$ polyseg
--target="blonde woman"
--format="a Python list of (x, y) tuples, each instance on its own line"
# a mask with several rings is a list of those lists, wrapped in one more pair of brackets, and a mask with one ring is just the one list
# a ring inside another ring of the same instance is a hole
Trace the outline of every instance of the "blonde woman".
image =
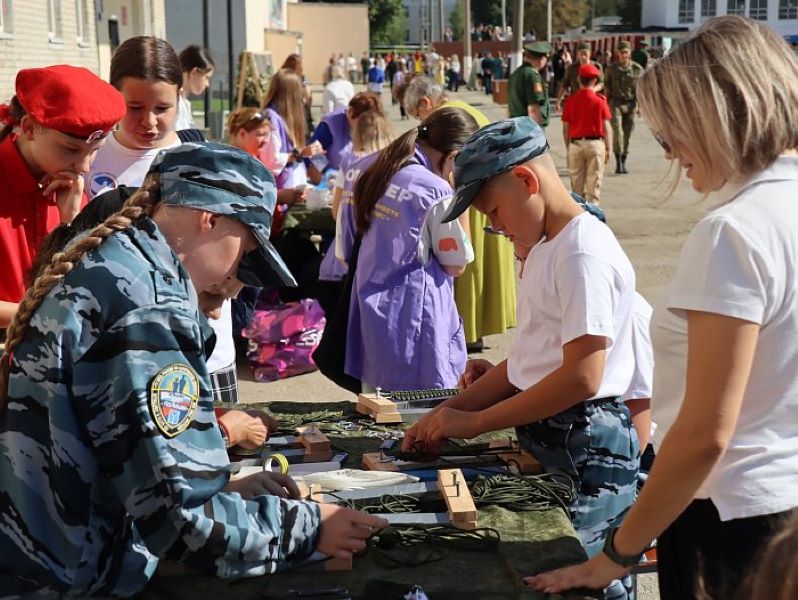
[(742, 17), (727, 16), (710, 19), (668, 56), (652, 65), (639, 80), (638, 93), (642, 112), (669, 159), (677, 161), (697, 192), (706, 198), (708, 213), (686, 239), (673, 281), (657, 304), (651, 326), (655, 357), (653, 418), (659, 425), (654, 439), (658, 457), (644, 489), (620, 528), (609, 533), (604, 552), (582, 565), (528, 578), (526, 582), (537, 590), (554, 592), (577, 586), (600, 587), (625, 572), (654, 538), (658, 539), (660, 595), (665, 600), (694, 598), (702, 586), (710, 598), (742, 598), (741, 585), (767, 540), (798, 505), (798, 193), (798, 61), (781, 37), (765, 26)]

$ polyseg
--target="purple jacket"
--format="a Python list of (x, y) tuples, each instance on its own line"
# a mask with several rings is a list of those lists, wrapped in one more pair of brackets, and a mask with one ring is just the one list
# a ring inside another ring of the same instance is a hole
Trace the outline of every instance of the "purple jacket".
[[(423, 265), (418, 256), (419, 243), (428, 211), (437, 203), (452, 195), (453, 191), (448, 183), (433, 173), (428, 157), (417, 147), (413, 160), (394, 176), (375, 208), (370, 228), (363, 237), (351, 300), (345, 368), (346, 372), (370, 386), (391, 390), (454, 387), (465, 366), (466, 352), (461, 320), (454, 301), (452, 277), (445, 273), (432, 253)], [(352, 205), (344, 204), (347, 232), (354, 233)]]

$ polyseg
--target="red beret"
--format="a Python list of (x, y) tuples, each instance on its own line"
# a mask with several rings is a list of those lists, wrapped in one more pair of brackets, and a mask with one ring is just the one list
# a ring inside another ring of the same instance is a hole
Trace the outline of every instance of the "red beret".
[(600, 74), (598, 69), (593, 63), (588, 63), (579, 67), (578, 73), (579, 77), (587, 79), (592, 78), (598, 78)]
[(123, 97), (115, 88), (87, 69), (68, 65), (56, 65), (51, 67), (23, 69), (16, 76), (16, 96), (27, 114), (40, 124), (90, 142), (107, 135), (126, 112), (126, 105)]

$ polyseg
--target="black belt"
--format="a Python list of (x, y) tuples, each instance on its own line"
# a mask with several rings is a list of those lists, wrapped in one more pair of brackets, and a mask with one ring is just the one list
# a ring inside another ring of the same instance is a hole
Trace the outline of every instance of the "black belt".
[(604, 139), (603, 136), (588, 136), (586, 137), (572, 138), (571, 137), (570, 142), (575, 142), (585, 140), (591, 141), (594, 140), (600, 140)]

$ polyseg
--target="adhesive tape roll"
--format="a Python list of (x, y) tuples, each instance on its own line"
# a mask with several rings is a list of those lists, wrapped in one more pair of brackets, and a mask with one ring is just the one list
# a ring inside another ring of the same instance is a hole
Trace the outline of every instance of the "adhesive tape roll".
[(265, 460), (263, 467), (263, 471), (273, 471), (273, 461), (277, 462), (279, 466), (279, 471), (283, 474), (287, 474), (289, 470), (289, 463), (287, 458), (283, 455), (278, 453), (279, 454), (272, 454), (269, 458)]

